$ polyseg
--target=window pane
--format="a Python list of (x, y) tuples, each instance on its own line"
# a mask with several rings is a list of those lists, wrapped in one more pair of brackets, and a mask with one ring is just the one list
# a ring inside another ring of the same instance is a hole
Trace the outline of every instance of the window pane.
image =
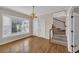
[(11, 16), (3, 16), (3, 37), (7, 37), (13, 35), (15, 35), (20, 34), (18, 35), (24, 34), (28, 34), (29, 32), (29, 20), (23, 18)]
[(12, 20), (12, 33), (19, 32), (23, 31), (22, 30), (22, 24), (21, 20)]

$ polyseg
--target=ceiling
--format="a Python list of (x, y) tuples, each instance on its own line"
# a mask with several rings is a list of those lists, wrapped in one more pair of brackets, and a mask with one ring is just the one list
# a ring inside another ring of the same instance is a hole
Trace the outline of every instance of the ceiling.
[[(68, 6), (36, 6), (35, 9), (35, 13), (38, 15), (42, 15), (55, 12), (63, 10), (67, 10), (68, 8)], [(32, 6), (6, 6), (3, 8), (7, 8), (12, 10), (17, 11), (21, 13), (28, 14), (26, 15), (31, 15), (32, 11)]]

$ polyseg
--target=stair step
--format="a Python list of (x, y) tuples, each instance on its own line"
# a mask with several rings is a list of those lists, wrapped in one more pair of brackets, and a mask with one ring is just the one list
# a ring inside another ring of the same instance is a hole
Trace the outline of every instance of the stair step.
[(65, 32), (54, 32), (54, 36), (56, 34), (61, 35), (65, 35)]
[(56, 44), (67, 46), (67, 37), (64, 35), (54, 35), (52, 42)]
[(58, 40), (54, 40), (56, 39), (52, 40), (53, 43), (65, 46), (67, 46), (67, 42), (62, 41)]
[(62, 42), (67, 42), (67, 38), (60, 37), (62, 38), (58, 37), (54, 37), (55, 40), (64, 41)]
[(67, 46), (67, 38), (65, 34), (66, 34), (65, 31), (66, 30), (61, 30), (61, 28), (57, 28), (53, 25), (52, 29), (54, 32), (54, 36), (52, 42), (56, 44)]
[(64, 42), (67, 42), (67, 39), (65, 35), (54, 35), (54, 39), (57, 40)]

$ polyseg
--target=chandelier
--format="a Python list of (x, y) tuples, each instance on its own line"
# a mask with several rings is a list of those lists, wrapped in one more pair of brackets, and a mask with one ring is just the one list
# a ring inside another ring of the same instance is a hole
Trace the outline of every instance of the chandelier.
[(35, 6), (31, 7), (33, 8), (31, 16), (32, 20), (33, 19), (37, 18), (37, 15), (35, 13)]

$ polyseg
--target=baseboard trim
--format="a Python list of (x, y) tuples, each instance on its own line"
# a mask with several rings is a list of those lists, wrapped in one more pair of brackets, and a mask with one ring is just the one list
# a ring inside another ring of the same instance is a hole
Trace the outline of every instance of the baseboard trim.
[(36, 37), (40, 38), (49, 40), (49, 39), (42, 37), (37, 36), (33, 35), (32, 36), (32, 37)]

